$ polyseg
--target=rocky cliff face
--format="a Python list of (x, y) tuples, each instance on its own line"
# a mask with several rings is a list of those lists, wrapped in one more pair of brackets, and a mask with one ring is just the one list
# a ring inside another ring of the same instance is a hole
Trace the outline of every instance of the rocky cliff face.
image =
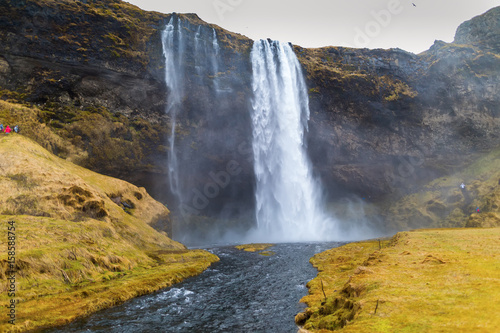
[[(121, 1), (2, 1), (2, 19), (0, 30), (0, 83), (4, 99), (31, 103), (39, 108), (38, 120), (51, 126), (65, 141), (52, 145), (53, 151), (64, 157), (77, 157), (80, 164), (106, 174), (130, 180), (150, 188), (157, 198), (167, 201), (166, 165), (171, 116), (165, 113), (169, 91), (165, 84), (165, 62), (162, 49), (161, 33), (172, 15), (149, 13)], [(182, 152), (180, 158), (189, 190), (194, 186), (205, 183), (209, 173), (225, 169), (227, 161), (237, 159), (245, 167), (241, 179), (234, 182), (232, 195), (248, 197), (247, 190), (238, 190), (241, 181), (247, 189), (252, 181), (252, 169), (247, 157), (241, 158), (241, 151), (247, 152), (246, 140), (250, 132), (248, 110), (249, 82), (249, 66), (247, 57), (251, 44), (250, 40), (214, 26), (221, 47), (220, 58), (219, 79), (223, 96), (215, 96), (204, 84), (210, 78), (199, 78), (192, 58), (188, 60), (184, 79), (188, 96), (184, 99), (177, 131), (178, 150)], [(187, 34), (193, 40), (199, 25), (213, 28), (193, 14), (181, 15), (180, 19), (189, 23)], [(191, 42), (186, 50), (186, 54), (193, 54), (194, 46)]]
[[(416, 55), (398, 49), (386, 50), (353, 49), (336, 47), (305, 49), (295, 45), (295, 50), (307, 76), (311, 108), (310, 126), (308, 136), (309, 152), (316, 169), (332, 199), (351, 193), (377, 201), (395, 198), (414, 189), (416, 185), (450, 172), (453, 168), (469, 163), (474, 154), (491, 149), (500, 143), (498, 132), (500, 127), (499, 92), (500, 56), (498, 52), (498, 24), (499, 10), (496, 8), (461, 25), (453, 45), (438, 41), (426, 52)], [(170, 92), (165, 83), (161, 32), (172, 15), (144, 11), (118, 0), (69, 1), (35, 0), (12, 1), (3, 0), (0, 24), (0, 83), (3, 99), (34, 104), (38, 121), (48, 125), (63, 141), (51, 145), (53, 151), (94, 170), (122, 178), (147, 187), (157, 198), (169, 202), (166, 166), (170, 120), (164, 109)], [(241, 170), (216, 196), (196, 209), (201, 215), (222, 214), (233, 216), (253, 207), (253, 176), (249, 106), (251, 100), (249, 56), (252, 40), (201, 21), (195, 14), (178, 16), (191, 25), (185, 32), (193, 39), (199, 26), (209, 27), (216, 32), (221, 52), (219, 56), (219, 73), (214, 77), (200, 77), (194, 62), (187, 59), (184, 77), (187, 92), (182, 102), (176, 138), (187, 203), (193, 208), (196, 193), (213, 180), (213, 175), (227, 169), (228, 163), (236, 162)], [(222, 81), (223, 91), (220, 95), (207, 88), (207, 81)], [(196, 51), (190, 43), (185, 51), (188, 55)]]
[(496, 53), (500, 52), (500, 22), (499, 18), (500, 14), (500, 7), (496, 7), (479, 16), (461, 24), (457, 30), (454, 41), (455, 44), (460, 44), (473, 45), (485, 50), (492, 51)]
[(416, 55), (399, 50), (357, 50), (337, 48), (328, 48), (316, 50), (299, 50), (299, 55), (308, 73), (313, 113), (310, 140), (312, 155), (328, 183), (336, 183), (342, 191), (347, 188), (364, 196), (380, 197), (395, 190), (410, 190), (412, 186), (440, 175), (467, 162), (467, 157), (498, 145), (499, 111), (499, 56), (478, 46), (448, 44), (437, 41), (429, 51)]

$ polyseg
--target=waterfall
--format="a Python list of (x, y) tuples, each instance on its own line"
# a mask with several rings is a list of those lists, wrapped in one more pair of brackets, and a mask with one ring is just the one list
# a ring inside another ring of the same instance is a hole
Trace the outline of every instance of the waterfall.
[[(201, 38), (201, 26), (198, 26), (197, 30), (195, 34), (195, 54), (197, 54), (199, 53), (201, 48), (202, 48), (202, 44), (203, 42)], [(201, 79), (202, 75), (203, 65), (198, 62), (200, 61), (196, 61), (195, 64), (195, 68), (199, 79)], [(199, 60), (199, 58), (197, 56), (195, 60)]]
[(313, 177), (311, 164), (306, 152), (304, 136), (309, 118), (309, 104), (306, 85), (299, 62), (289, 44), (276, 41), (261, 40), (255, 42), (251, 51), (253, 100), (251, 114), (253, 126), (253, 136), (254, 168), (256, 179), (256, 211), (257, 229), (255, 237), (262, 240), (275, 242), (284, 241), (315, 241), (335, 238), (335, 222), (324, 214), (321, 199), (321, 186)]
[(219, 78), (218, 74), (219, 70), (218, 65), (218, 59), (220, 50), (218, 42), (217, 35), (215, 29), (212, 28), (213, 33), (212, 34), (212, 47), (213, 51), (211, 59), (211, 64), (214, 75), (214, 87), (216, 92), (219, 92), (220, 88), (219, 87)]
[(181, 195), (179, 184), (179, 170), (176, 152), (175, 151), (175, 133), (177, 118), (181, 104), (182, 99), (184, 95), (184, 69), (183, 56), (185, 49), (185, 42), (181, 27), (181, 21), (173, 15), (166, 27), (162, 32), (162, 42), (163, 52), (165, 59), (165, 80), (169, 93), (167, 100), (166, 113), (170, 115), (171, 123), (171, 131), (169, 141), (168, 170), (168, 174), (170, 190), (180, 201)]
[(185, 82), (188, 78), (188, 64), (194, 64), (198, 85), (210, 85), (216, 94), (219, 90), (219, 86), (217, 74), (219, 69), (219, 63), (218, 58), (220, 50), (215, 29), (200, 25), (195, 26), (188, 22), (181, 20), (177, 15), (172, 15), (161, 35), (163, 52), (165, 60), (165, 81), (168, 91), (166, 107), (166, 113), (170, 116), (171, 126), (169, 139), (168, 170), (168, 175), (170, 190), (177, 198), (180, 203), (184, 200), (185, 192), (181, 181), (183, 177), (180, 174), (178, 155), (180, 155), (176, 140), (176, 129), (178, 116), (182, 110), (182, 104), (184, 97), (192, 91), (186, 91)]
[(218, 76), (219, 59), (218, 58), (220, 49), (218, 43), (216, 32), (213, 28), (209, 29), (200, 25), (196, 31), (194, 39), (194, 57), (196, 72), (200, 83), (203, 84), (209, 77), (213, 77), (213, 87), (216, 93), (219, 91)]

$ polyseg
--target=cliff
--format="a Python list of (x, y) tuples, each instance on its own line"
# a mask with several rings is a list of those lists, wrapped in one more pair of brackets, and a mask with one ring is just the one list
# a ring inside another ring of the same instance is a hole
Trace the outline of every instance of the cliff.
[[(454, 43), (436, 42), (428, 51), (417, 55), (397, 49), (375, 50), (334, 47), (307, 50), (295, 45), (295, 51), (307, 77), (311, 111), (308, 136), (308, 150), (318, 176), (322, 179), (331, 202), (350, 194), (365, 198), (383, 210), (389, 203), (415, 191), (422, 185), (470, 165), (477, 157), (499, 145), (499, 98), (498, 7), (459, 26)], [(124, 179), (146, 187), (155, 197), (175, 208), (177, 199), (168, 192), (166, 159), (169, 151), (170, 115), (165, 113), (166, 103), (171, 93), (166, 85), (161, 32), (173, 15), (143, 11), (124, 2), (110, 0), (76, 1), (24, 0), (2, 2), (0, 30), (0, 83), (3, 99), (32, 105), (30, 122), (14, 114), (11, 119), (27, 126), (41, 122), (52, 135), (32, 137), (56, 154), (96, 171)], [(251, 125), (248, 111), (251, 99), (249, 53), (253, 42), (245, 37), (204, 22), (194, 14), (175, 15), (186, 24), (184, 31), (187, 41), (184, 80), (187, 93), (183, 100), (176, 130), (176, 149), (181, 170), (180, 177), (185, 192), (182, 200), (192, 208), (197, 192), (212, 180), (210, 175), (226, 169), (228, 162), (236, 161), (243, 171), (196, 212), (203, 216), (224, 216), (228, 221), (252, 211), (254, 186), (251, 143)], [(193, 56), (200, 26), (216, 33), (220, 50), (218, 57), (218, 72), (214, 75), (200, 74)], [(197, 226), (203, 235), (214, 226), (203, 219)], [(210, 89), (216, 79), (219, 90)]]
[(500, 125), (498, 109), (499, 73), (499, 56), (477, 46), (448, 44), (437, 41), (429, 51), (416, 55), (400, 50), (357, 50), (341, 48), (326, 48), (315, 50), (297, 49), (299, 58), (308, 72), (311, 106), (314, 114), (311, 120), (310, 141), (311, 155), (327, 184), (337, 184), (342, 191), (349, 189), (361, 196), (378, 200), (390, 193), (412, 191), (416, 186), (436, 177), (458, 169), (470, 162), (475, 153), (488, 151), (499, 144), (498, 129)]
[(499, 19), (500, 13), (500, 7), (496, 7), (488, 11), (482, 15), (477, 16), (470, 20), (461, 24), (457, 30), (454, 41), (455, 44), (460, 44), (473, 45), (495, 53), (500, 53), (500, 23)]
[[(61, 139), (48, 143), (42, 137), (36, 140), (59, 156), (70, 159), (83, 166), (102, 173), (128, 180), (146, 187), (156, 198), (175, 206), (175, 197), (169, 196), (167, 178), (168, 138), (171, 122), (165, 111), (169, 92), (165, 84), (161, 32), (171, 17), (171, 14), (148, 13), (121, 1), (3, 1), (0, 28), (0, 83), (3, 99), (36, 106), (32, 119), (37, 123), (44, 123)], [(189, 59), (185, 81), (190, 94), (183, 104), (177, 131), (179, 159), (186, 162), (183, 166), (186, 189), (205, 183), (210, 171), (216, 172), (225, 168), (227, 161), (237, 159), (246, 166), (242, 176), (231, 183), (231, 193), (224, 193), (211, 209), (220, 212), (222, 200), (251, 202), (252, 168), (246, 157), (242, 160), (237, 147), (248, 140), (250, 131), (248, 111), (249, 82), (247, 57), (251, 44), (251, 40), (203, 22), (194, 14), (178, 16), (187, 23), (186, 30), (192, 41), (199, 25), (214, 28), (221, 48), (219, 75), (224, 96), (217, 98), (205, 86), (207, 78), (196, 79), (193, 58)], [(22, 127), (29, 126), (21, 117), (13, 117), (13, 121), (20, 123)], [(186, 52), (194, 53), (192, 42)]]

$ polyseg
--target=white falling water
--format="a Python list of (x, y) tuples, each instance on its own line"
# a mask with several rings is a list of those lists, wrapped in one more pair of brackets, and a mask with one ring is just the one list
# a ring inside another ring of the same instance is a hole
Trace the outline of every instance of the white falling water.
[[(195, 34), (195, 40), (194, 38), (195, 44), (195, 52), (197, 55), (202, 47), (202, 45), (203, 41), (201, 37), (201, 31), (202, 25), (198, 26), (197, 30)], [(201, 78), (202, 76), (202, 72), (203, 68), (202, 64), (200, 64), (198, 60), (200, 58), (196, 57), (195, 60), (195, 67), (198, 77)]]
[(213, 85), (215, 92), (219, 91), (218, 73), (219, 69), (219, 53), (220, 49), (215, 29), (211, 28), (208, 32), (208, 28), (200, 25), (195, 32), (194, 42), (195, 56), (194, 54), (195, 68), (199, 79), (202, 83), (206, 75), (213, 77)]
[(219, 92), (219, 78), (218, 74), (219, 70), (218, 63), (218, 59), (220, 50), (218, 42), (217, 35), (215, 29), (212, 28), (212, 45), (213, 53), (211, 58), (211, 62), (212, 68), (214, 75), (214, 87), (216, 92)]
[(299, 62), (289, 44), (276, 41), (261, 40), (255, 42), (251, 53), (252, 71), (252, 85), (254, 96), (252, 107), (254, 166), (256, 178), (256, 208), (257, 232), (250, 237), (272, 242), (287, 241), (309, 241), (333, 239), (337, 238), (335, 222), (324, 213), (321, 201), (321, 187), (312, 175), (311, 164), (306, 153), (304, 136), (309, 118), (309, 104), (306, 85)]
[(167, 101), (166, 113), (170, 115), (171, 121), (171, 132), (169, 140), (168, 171), (169, 183), (171, 192), (179, 199), (181, 199), (179, 183), (179, 169), (175, 147), (175, 132), (177, 117), (184, 94), (183, 76), (184, 72), (183, 56), (185, 49), (185, 43), (181, 27), (181, 21), (172, 16), (166, 27), (162, 32), (162, 42), (163, 52), (165, 59), (165, 80), (169, 93)]
[[(213, 28), (207, 28), (201, 25), (195, 26), (183, 20), (173, 14), (162, 33), (162, 42), (163, 54), (165, 58), (165, 80), (168, 90), (168, 94), (166, 112), (170, 116), (171, 122), (171, 130), (169, 140), (168, 173), (170, 188), (171, 193), (175, 195), (181, 203), (183, 200), (183, 190), (180, 182), (179, 165), (176, 149), (176, 135), (177, 118), (182, 109), (182, 102), (186, 94), (184, 82), (186, 74), (186, 63), (193, 59), (197, 76), (201, 84), (212, 77), (212, 85), (215, 92), (218, 92), (219, 86), (217, 74), (219, 66), (218, 57), (220, 51), (216, 33)], [(188, 50), (193, 53), (188, 55)]]

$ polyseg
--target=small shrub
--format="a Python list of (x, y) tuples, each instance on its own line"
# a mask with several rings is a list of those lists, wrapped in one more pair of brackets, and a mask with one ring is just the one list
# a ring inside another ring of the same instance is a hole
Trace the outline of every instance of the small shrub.
[(15, 198), (11, 197), (7, 199), (6, 203), (8, 207), (6, 209), (14, 213), (9, 215), (27, 215), (40, 216), (44, 213), (38, 211), (38, 203), (36, 198), (32, 196), (26, 195), (20, 195)]
[(8, 174), (7, 177), (8, 178), (15, 182), (18, 187), (18, 188), (31, 189), (37, 186), (38, 184), (30, 177), (23, 173), (19, 173), (15, 174)]

